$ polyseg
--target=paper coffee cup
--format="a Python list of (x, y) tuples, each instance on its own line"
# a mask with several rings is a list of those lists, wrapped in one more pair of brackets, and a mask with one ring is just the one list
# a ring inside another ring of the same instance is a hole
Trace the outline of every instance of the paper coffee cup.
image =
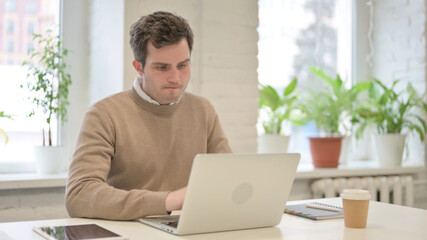
[(359, 189), (344, 189), (341, 195), (343, 203), (344, 217), (345, 227), (352, 228), (366, 228), (367, 219), (368, 215), (369, 204), (371, 197), (368, 191)]

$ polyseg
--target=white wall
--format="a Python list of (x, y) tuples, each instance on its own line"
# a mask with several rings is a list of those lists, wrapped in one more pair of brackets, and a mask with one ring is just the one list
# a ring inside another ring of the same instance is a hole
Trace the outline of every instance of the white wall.
[(123, 76), (124, 66), (123, 62), (124, 54), (124, 49), (123, 34), (128, 31), (124, 29), (124, 1), (110, 0), (96, 0), (89, 1), (88, 28), (89, 56), (89, 83), (88, 87), (89, 93), (89, 104), (92, 104), (110, 95), (117, 93), (123, 89)]
[(374, 33), (373, 37), (374, 41), (373, 75), (390, 84), (394, 79), (399, 79), (405, 82), (410, 82), (418, 89), (420, 93), (424, 93), (426, 88), (426, 82), (425, 65), (426, 61), (425, 10), (425, 1), (420, 0), (416, 1), (396, 1), (378, 0), (374, 2)]
[(370, 16), (369, 11), (370, 10), (365, 1), (353, 0), (354, 4), (353, 6), (354, 10), (353, 23), (353, 31), (354, 35), (353, 39), (355, 42), (356, 48), (353, 48), (352, 54), (353, 54), (352, 64), (353, 70), (352, 74), (353, 76), (354, 82), (359, 82), (366, 81), (366, 76), (372, 76), (372, 70), (368, 65), (366, 61), (366, 57), (369, 53), (369, 43), (367, 35), (369, 30), (369, 20)]
[(88, 106), (89, 93), (88, 88), (89, 54), (88, 31), (87, 24), (89, 20), (88, 3), (84, 0), (63, 0), (62, 9), (66, 9), (63, 13), (62, 19), (64, 47), (69, 50), (69, 54), (67, 60), (72, 81), (69, 92), (70, 104), (68, 110), (68, 122), (63, 125), (61, 137), (61, 145), (66, 146), (67, 152), (67, 160), (70, 160), (76, 143), (77, 136), (82, 120), (84, 114)]
[[(374, 23), (373, 40), (373, 66), (371, 67), (372, 75), (390, 86), (394, 80), (400, 79), (402, 83), (398, 85), (399, 91), (405, 89), (407, 83), (411, 83), (418, 91), (420, 95), (426, 93), (426, 33), (425, 29), (426, 15), (426, 2), (422, 0), (408, 1), (399, 1), (377, 0), (373, 4), (374, 10), (374, 14), (373, 19)], [(408, 145), (408, 158), (406, 162), (415, 165), (422, 165), (425, 160), (425, 152), (424, 143), (421, 143), (418, 136), (414, 134), (407, 137)]]
[(258, 65), (257, 56), (257, 47), (258, 35), (256, 29), (258, 25), (258, 11), (257, 0), (235, 0), (233, 1), (203, 1), (202, 12), (200, 41), (201, 41), (200, 53), (201, 57), (200, 64), (200, 77), (197, 92), (211, 100), (217, 110), (224, 129), (234, 152), (255, 152), (257, 148), (256, 140), (257, 104), (258, 91), (257, 86), (257, 69)]
[(65, 208), (65, 202), (64, 197), (65, 187), (56, 187), (54, 188), (46, 188), (24, 189), (16, 189), (0, 190), (0, 222), (22, 221), (27, 220), (53, 219), (62, 218), (67, 218), (68, 214)]
[[(366, 67), (372, 75), (390, 86), (393, 81), (397, 79), (401, 80), (402, 84), (397, 86), (402, 90), (405, 88), (407, 83), (411, 83), (420, 94), (427, 93), (426, 58), (426, 40), (427, 34), (426, 29), (426, 1), (422, 0), (401, 1), (375, 0), (373, 6), (373, 23), (374, 25), (372, 38), (373, 40), (373, 65)], [(427, 166), (427, 157), (425, 153), (426, 145), (426, 141), (422, 144), (417, 135), (413, 134), (407, 137), (408, 153), (407, 158), (403, 165), (408, 163)], [(415, 182), (414, 190), (415, 194), (415, 205), (422, 208), (427, 208), (427, 184), (422, 180)], [(421, 179), (427, 179), (427, 172), (419, 175)]]

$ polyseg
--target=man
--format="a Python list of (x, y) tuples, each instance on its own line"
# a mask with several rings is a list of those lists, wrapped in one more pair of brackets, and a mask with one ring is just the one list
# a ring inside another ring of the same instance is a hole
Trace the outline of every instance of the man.
[(130, 42), (135, 58), (133, 65), (138, 74), (132, 89), (109, 97), (93, 105), (86, 113), (70, 167), (66, 193), (66, 208), (71, 217), (84, 217), (120, 220), (128, 220), (150, 215), (166, 214), (172, 211), (181, 209), (194, 156), (199, 153), (227, 153), (231, 152), (228, 142), (221, 128), (216, 112), (210, 103), (204, 98), (185, 92), (191, 75), (191, 54), (193, 42), (193, 34), (189, 25), (183, 18), (167, 12), (155, 12), (138, 20), (130, 29)]

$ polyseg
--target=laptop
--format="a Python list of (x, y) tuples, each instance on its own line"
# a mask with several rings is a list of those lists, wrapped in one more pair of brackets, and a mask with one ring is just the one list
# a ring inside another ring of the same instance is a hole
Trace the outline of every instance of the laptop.
[(195, 156), (190, 174), (186, 196), (180, 215), (170, 216), (152, 216), (138, 219), (140, 222), (176, 235), (182, 235), (246, 229), (276, 226), (280, 223), (295, 176), (300, 157), (298, 153), (285, 153), (281, 154), (199, 154)]

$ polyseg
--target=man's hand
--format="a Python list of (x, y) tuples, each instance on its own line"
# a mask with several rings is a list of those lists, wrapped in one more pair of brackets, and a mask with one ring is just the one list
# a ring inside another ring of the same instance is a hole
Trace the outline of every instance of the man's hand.
[(182, 208), (184, 201), (187, 187), (185, 187), (172, 192), (171, 192), (166, 196), (165, 203), (165, 207), (168, 212), (171, 212), (175, 210), (179, 210)]

